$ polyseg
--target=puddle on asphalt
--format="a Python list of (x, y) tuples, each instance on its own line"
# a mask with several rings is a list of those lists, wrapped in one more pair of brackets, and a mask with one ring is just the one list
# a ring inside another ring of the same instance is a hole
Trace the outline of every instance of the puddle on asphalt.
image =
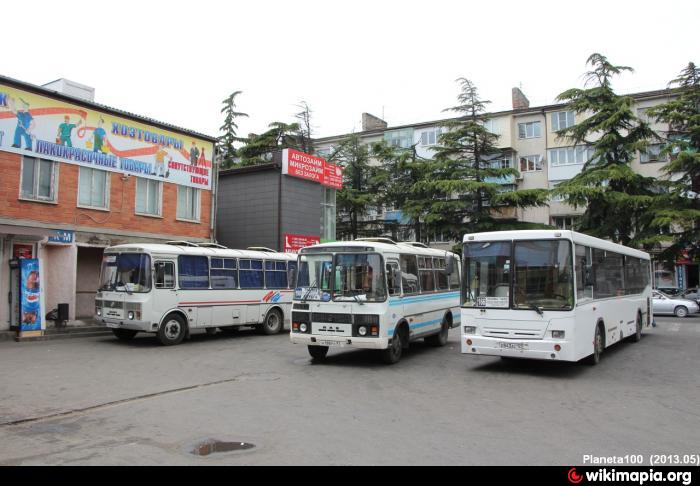
[(233, 452), (247, 451), (256, 448), (254, 444), (243, 442), (227, 442), (210, 439), (202, 441), (195, 444), (190, 451), (191, 454), (204, 457), (214, 454)]

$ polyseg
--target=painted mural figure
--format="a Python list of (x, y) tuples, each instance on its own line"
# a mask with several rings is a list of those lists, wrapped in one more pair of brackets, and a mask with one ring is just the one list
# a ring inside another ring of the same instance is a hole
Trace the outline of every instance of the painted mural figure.
[(193, 140), (192, 145), (190, 151), (190, 161), (192, 166), (197, 166), (200, 153), (198, 148), (197, 147), (195, 142)]
[(204, 167), (206, 164), (205, 148), (203, 146), (201, 149), (201, 154), (199, 158), (198, 165)]
[(58, 128), (57, 139), (59, 139), (59, 144), (64, 146), (73, 147), (71, 138), (73, 129), (74, 129), (82, 124), (82, 120), (79, 119), (77, 124), (70, 123), (70, 117), (65, 115), (64, 122)]
[[(155, 155), (155, 162), (156, 160), (155, 169), (155, 175), (161, 177), (167, 178), (169, 174), (169, 171), (166, 171), (166, 165), (165, 160), (168, 154), (164, 147), (160, 147), (158, 151)], [(172, 158), (169, 159), (172, 160)]]
[(104, 120), (100, 118), (97, 127), (93, 132), (93, 152), (102, 152), (104, 144), (106, 137), (106, 132), (103, 127), (104, 125)]
[(35, 122), (30, 112), (29, 103), (20, 98), (20, 105), (18, 108), (16, 102), (13, 98), (10, 98), (9, 103), (10, 110), (16, 115), (18, 122), (15, 130), (13, 143), (12, 147), (17, 148), (21, 148), (21, 141), (24, 140), (26, 150), (32, 150), (32, 133), (35, 127)]

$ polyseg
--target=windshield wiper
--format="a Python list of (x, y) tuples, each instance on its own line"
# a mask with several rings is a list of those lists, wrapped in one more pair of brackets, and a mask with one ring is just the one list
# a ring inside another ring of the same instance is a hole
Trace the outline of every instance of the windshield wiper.
[(541, 316), (545, 315), (544, 314), (543, 309), (535, 304), (533, 303), (529, 303), (528, 305), (530, 309), (534, 310), (535, 311)]
[(307, 290), (304, 296), (301, 300), (302, 303), (305, 303), (307, 300), (312, 290), (315, 288), (318, 290), (320, 290), (318, 284), (318, 282), (314, 282)]

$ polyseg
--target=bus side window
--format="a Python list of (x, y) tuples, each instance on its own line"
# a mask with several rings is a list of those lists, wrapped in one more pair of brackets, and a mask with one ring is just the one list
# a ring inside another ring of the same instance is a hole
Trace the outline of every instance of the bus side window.
[(167, 262), (157, 261), (155, 264), (155, 289), (174, 289), (175, 285), (174, 266), (173, 262)]
[(415, 294), (419, 293), (418, 280), (418, 267), (416, 255), (400, 255), (400, 261), (402, 276), (402, 282), (404, 294)]
[(387, 262), (386, 269), (388, 282), (389, 294), (391, 296), (401, 295), (401, 285), (400, 268), (398, 262)]

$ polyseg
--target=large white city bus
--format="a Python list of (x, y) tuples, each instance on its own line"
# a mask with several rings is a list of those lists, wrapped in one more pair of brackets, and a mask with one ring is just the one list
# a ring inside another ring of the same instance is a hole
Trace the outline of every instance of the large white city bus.
[(396, 243), (385, 237), (316, 245), (302, 249), (299, 254), (298, 272), (292, 314), (291, 342), (306, 345), (310, 354), (316, 360), (325, 359), (329, 348), (357, 348), (381, 350), (384, 362), (397, 363), (410, 342), (421, 339), (435, 346), (445, 346), (450, 328), (459, 326), (460, 267), (458, 254), (428, 248), (420, 243)]
[(592, 364), (597, 364), (604, 349), (625, 339), (640, 341), (643, 327), (652, 325), (650, 257), (647, 253), (571, 231), (535, 230), (469, 234), (464, 236), (462, 300), (462, 353), (566, 361), (578, 361), (585, 358)]
[(289, 321), (293, 290), (290, 286), (289, 272), (296, 268), (296, 255), (275, 252), (271, 250), (236, 250), (217, 245), (175, 241), (165, 244), (130, 244), (114, 246), (106, 249), (103, 258), (99, 289), (96, 298), (96, 319), (112, 329), (117, 338), (124, 340), (132, 339), (138, 332), (154, 333), (163, 345), (179, 344), (193, 329), (204, 329), (209, 333), (215, 333), (217, 328), (225, 332), (234, 332), (241, 326), (254, 326), (267, 335), (281, 332)]

